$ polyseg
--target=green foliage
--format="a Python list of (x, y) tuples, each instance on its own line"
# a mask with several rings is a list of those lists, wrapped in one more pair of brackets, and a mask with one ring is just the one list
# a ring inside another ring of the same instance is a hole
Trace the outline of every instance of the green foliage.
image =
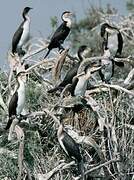
[(134, 0), (128, 0), (127, 3), (127, 8), (130, 12), (134, 12)]
[(53, 31), (57, 28), (58, 24), (58, 19), (55, 15), (53, 18), (52, 16), (50, 20), (51, 22), (51, 26), (53, 30)]
[(29, 79), (29, 81), (27, 85), (26, 93), (26, 97), (29, 97), (26, 99), (26, 103), (28, 107), (30, 107), (29, 111), (38, 110), (41, 106), (40, 102), (41, 94), (41, 88), (40, 84), (36, 81), (34, 81), (31, 79)]

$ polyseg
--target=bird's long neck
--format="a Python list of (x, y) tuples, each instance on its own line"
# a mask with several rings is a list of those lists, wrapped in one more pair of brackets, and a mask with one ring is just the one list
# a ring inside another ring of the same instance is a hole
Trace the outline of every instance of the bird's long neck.
[(110, 57), (110, 53), (109, 48), (108, 50), (104, 50), (103, 58), (104, 57), (105, 58), (109, 58)]
[(57, 134), (58, 138), (61, 137), (62, 134), (64, 130), (64, 128), (62, 122), (59, 126)]
[(70, 28), (71, 28), (72, 22), (70, 18), (64, 17), (62, 18), (64, 22), (65, 22), (67, 27)]
[(83, 61), (82, 53), (78, 52), (78, 57), (80, 61)]
[(30, 23), (30, 18), (27, 13), (25, 13), (27, 14), (23, 13), (23, 17), (24, 21), (29, 21)]

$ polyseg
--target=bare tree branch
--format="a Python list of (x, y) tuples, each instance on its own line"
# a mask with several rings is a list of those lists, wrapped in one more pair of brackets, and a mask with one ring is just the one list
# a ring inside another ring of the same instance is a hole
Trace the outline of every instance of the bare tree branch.
[(53, 81), (58, 81), (60, 79), (61, 71), (62, 67), (64, 63), (69, 49), (65, 49), (58, 57), (58, 58), (52, 72), (53, 77)]
[(73, 161), (67, 164), (68, 163), (62, 163), (57, 166), (49, 172), (45, 174), (38, 174), (37, 177), (39, 180), (50, 180), (48, 179), (52, 178), (52, 176), (60, 170), (63, 169), (61, 170), (66, 169), (68, 169), (70, 166), (75, 164), (75, 162)]

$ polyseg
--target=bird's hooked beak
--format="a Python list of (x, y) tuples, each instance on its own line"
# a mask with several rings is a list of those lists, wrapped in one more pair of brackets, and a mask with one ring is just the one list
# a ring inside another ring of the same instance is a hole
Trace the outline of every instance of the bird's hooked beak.
[(90, 69), (91, 73), (93, 73), (101, 69), (103, 67), (99, 64), (95, 64), (91, 69), (91, 71)]
[(113, 34), (113, 33), (118, 31), (119, 30), (115, 27), (112, 27), (104, 29), (107, 30), (105, 31), (111, 34)]
[(85, 72), (84, 71), (80, 73), (75, 76), (78, 77), (85, 75)]

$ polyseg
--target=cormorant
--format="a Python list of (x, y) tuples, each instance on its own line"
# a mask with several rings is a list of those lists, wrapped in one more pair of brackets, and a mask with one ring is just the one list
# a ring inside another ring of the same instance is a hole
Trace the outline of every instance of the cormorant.
[(22, 48), (23, 46), (27, 41), (29, 37), (30, 29), (30, 17), (28, 16), (28, 12), (33, 8), (27, 7), (25, 7), (22, 14), (24, 20), (23, 21), (13, 36), (12, 43), (12, 52), (13, 54), (18, 53), (18, 55), (24, 55), (25, 53), (25, 52)]
[[(102, 48), (103, 50), (105, 45), (107, 42), (107, 46), (111, 51), (112, 49), (112, 48), (109, 43), (109, 33), (111, 34), (116, 33), (117, 37), (117, 46), (118, 46), (115, 53), (114, 57), (116, 58), (121, 57), (123, 46), (123, 38), (121, 33), (118, 28), (110, 26), (108, 23), (104, 23), (103, 25), (102, 23), (101, 30), (101, 36), (103, 39)], [(122, 67), (124, 66), (124, 63), (122, 62), (115, 62), (116, 65)]]
[(72, 96), (84, 96), (87, 89), (87, 87), (88, 81), (92, 74), (93, 73), (97, 71), (101, 68), (100, 63), (96, 62), (89, 62), (91, 63), (87, 66), (85, 68), (84, 72), (81, 73), (74, 77), (71, 85), (69, 89), (70, 92)]
[(77, 54), (79, 58), (79, 62), (76, 64), (68, 71), (63, 80), (58, 86), (54, 88), (49, 90), (48, 93), (52, 93), (58, 90), (63, 90), (64, 88), (67, 84), (71, 84), (72, 82), (73, 77), (77, 75), (77, 71), (80, 65), (80, 64), (82, 61), (84, 57), (83, 58), (84, 54), (86, 54), (88, 50), (88, 49), (86, 45), (83, 45), (79, 47)]
[(20, 117), (22, 111), (24, 107), (25, 101), (25, 89), (26, 73), (22, 71), (18, 73), (17, 76), (16, 75), (18, 85), (16, 90), (12, 97), (11, 98), (10, 102), (9, 103), (8, 111), (9, 115), (9, 118), (6, 128), (5, 127), (6, 130), (9, 129), (12, 123), (13, 117), (14, 116)]
[(99, 71), (100, 76), (102, 81), (103, 81), (108, 84), (110, 84), (111, 78), (113, 77), (114, 71), (114, 62), (112, 58), (110, 58), (110, 53), (109, 48), (105, 47), (103, 57), (103, 59), (101, 59), (101, 66), (102, 66), (100, 70)]
[(60, 144), (60, 145), (64, 151), (69, 157), (73, 158), (77, 161), (78, 165), (78, 171), (81, 173), (82, 177), (84, 172), (83, 159), (80, 151), (79, 144), (77, 144), (73, 138), (64, 130), (63, 123), (61, 122), (58, 129), (57, 134), (58, 140)]
[(63, 21), (63, 22), (57, 29), (53, 35), (48, 46), (48, 51), (45, 56), (44, 58), (46, 58), (50, 52), (53, 48), (59, 48), (59, 50), (64, 50), (64, 47), (63, 49), (62, 45), (64, 41), (67, 37), (70, 31), (71, 26), (72, 22), (70, 16), (72, 16), (72, 13), (68, 11), (64, 11), (66, 12), (63, 12), (61, 17)]

